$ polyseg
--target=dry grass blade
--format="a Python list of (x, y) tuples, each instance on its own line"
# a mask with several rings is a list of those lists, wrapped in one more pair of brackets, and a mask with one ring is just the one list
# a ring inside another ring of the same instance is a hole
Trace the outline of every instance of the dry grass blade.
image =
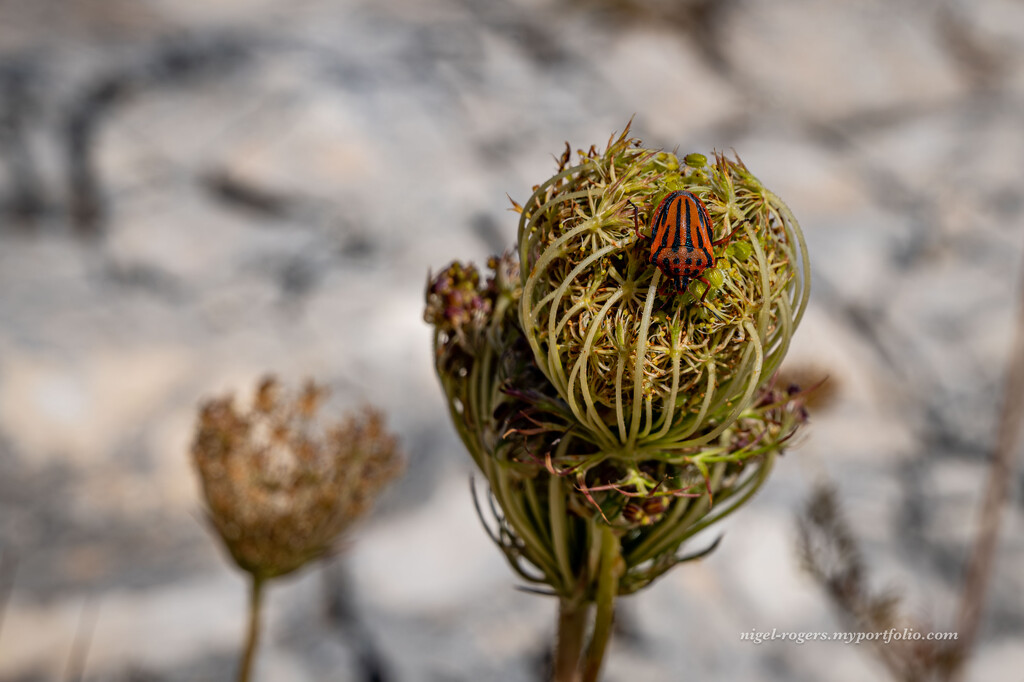
[(1018, 453), (1024, 416), (1024, 266), (1020, 278), (1019, 309), (1017, 314), (1015, 338), (1010, 349), (1002, 409), (997, 429), (996, 440), (988, 478), (982, 499), (978, 531), (969, 560), (961, 597), (961, 603), (957, 622), (959, 658), (951, 670), (948, 679), (955, 680), (962, 678), (962, 665), (977, 637), (986, 596), (993, 571), (1002, 517), (1009, 493), (1014, 464), (1014, 456)]

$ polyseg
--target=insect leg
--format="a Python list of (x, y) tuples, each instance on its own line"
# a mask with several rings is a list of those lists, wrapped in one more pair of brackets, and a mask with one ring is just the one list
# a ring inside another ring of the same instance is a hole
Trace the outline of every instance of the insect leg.
[(638, 216), (638, 208), (631, 200), (627, 200), (627, 203), (633, 208), (634, 212), (633, 221), (634, 219), (634, 226), (638, 239), (642, 239), (643, 238), (641, 234), (639, 225)]
[(736, 233), (742, 227), (742, 223), (735, 228), (726, 236), (719, 240), (712, 242), (712, 246), (718, 246), (730, 242), (732, 238)]
[(718, 320), (723, 321), (723, 318), (712, 308), (705, 303), (706, 299), (711, 287), (710, 282), (704, 277), (696, 278), (705, 285), (705, 290), (700, 300), (700, 304), (712, 313)]
[(708, 280), (703, 277), (696, 278), (705, 285), (705, 290), (700, 300), (701, 305), (704, 305), (707, 296), (710, 290), (711, 286)]

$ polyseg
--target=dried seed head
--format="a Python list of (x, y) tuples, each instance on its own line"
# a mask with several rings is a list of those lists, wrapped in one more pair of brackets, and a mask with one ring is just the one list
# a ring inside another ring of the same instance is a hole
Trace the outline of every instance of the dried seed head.
[(237, 409), (231, 397), (212, 400), (201, 407), (192, 453), (206, 499), (208, 516), (238, 566), (262, 579), (288, 574), (331, 550), (344, 530), (367, 510), (381, 488), (402, 470), (402, 460), (395, 438), (385, 430), (382, 415), (370, 407), (336, 425), (324, 425), (318, 415), (325, 391), (311, 382), (297, 395), (286, 394), (272, 377), (261, 381), (249, 411)]

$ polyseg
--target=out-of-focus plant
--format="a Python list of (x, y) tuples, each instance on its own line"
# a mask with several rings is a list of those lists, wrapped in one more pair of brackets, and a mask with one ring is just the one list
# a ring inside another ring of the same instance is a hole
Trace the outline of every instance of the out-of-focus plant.
[[(873, 638), (868, 642), (875, 654), (887, 668), (894, 679), (903, 682), (921, 682), (944, 679), (939, 670), (950, 670), (956, 663), (959, 645), (956, 640), (924, 639), (924, 632), (930, 630), (929, 626), (902, 613), (900, 597), (894, 591), (876, 591), (869, 586), (869, 572), (862, 556), (859, 544), (843, 514), (835, 488), (822, 483), (812, 493), (799, 520), (799, 541), (801, 558), (805, 569), (821, 584), (851, 629), (874, 636), (888, 634), (889, 639)], [(916, 633), (922, 639), (915, 639), (911, 633)]]
[(219, 535), (235, 564), (251, 576), (249, 623), (237, 680), (248, 681), (258, 640), (263, 589), (267, 581), (295, 571), (334, 550), (343, 532), (367, 510), (382, 487), (402, 470), (402, 459), (395, 438), (386, 431), (382, 415), (370, 407), (338, 424), (326, 424), (319, 413), (326, 392), (310, 382), (296, 395), (286, 394), (272, 377), (260, 383), (250, 410), (239, 410), (231, 397), (212, 400), (201, 407), (192, 453), (205, 497), (209, 522)]
[(939, 633), (932, 624), (908, 616), (901, 608), (900, 599), (892, 592), (880, 593), (869, 588), (869, 568), (863, 559), (855, 533), (843, 514), (838, 494), (831, 484), (822, 481), (814, 489), (798, 521), (800, 554), (805, 568), (820, 584), (837, 608), (844, 621), (861, 632), (889, 636), (886, 640), (872, 639), (870, 649), (886, 667), (892, 678), (901, 682), (955, 682), (963, 679), (981, 628), (983, 611), (994, 570), (1003, 513), (1008, 504), (1016, 454), (1024, 431), (1024, 269), (1023, 265), (1019, 275), (1018, 309), (1015, 334), (1007, 361), (1003, 400), (997, 425), (985, 488), (981, 496), (977, 528), (965, 566), (957, 616), (950, 629)]
[[(780, 451), (807, 417), (799, 389), (772, 381), (808, 301), (809, 271), (803, 236), (790, 210), (737, 160), (643, 149), (626, 131), (603, 151), (579, 152), (579, 164), (570, 167), (569, 145), (554, 176), (538, 186), (519, 210), (518, 254), (491, 258), (485, 282), (474, 266), (454, 263), (428, 282), (425, 319), (434, 327), (435, 364), (455, 427), (490, 487), (491, 536), (520, 577), (560, 600), (559, 629), (554, 679), (596, 681), (610, 634), (615, 598), (641, 589), (678, 563), (707, 554), (715, 545), (688, 555), (679, 553), (684, 542), (745, 504), (764, 483)], [(665, 289), (662, 272), (651, 264), (649, 244), (634, 233), (633, 212), (647, 217), (662, 198), (674, 190), (689, 190), (707, 206), (717, 240), (732, 232), (732, 241), (717, 248), (715, 267), (704, 273), (711, 290), (694, 281), (685, 293)], [(597, 608), (588, 640), (589, 613)]]

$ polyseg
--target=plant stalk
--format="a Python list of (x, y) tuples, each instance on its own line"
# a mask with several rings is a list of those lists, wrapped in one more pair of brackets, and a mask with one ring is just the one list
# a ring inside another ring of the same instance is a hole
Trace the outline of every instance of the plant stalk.
[(612, 630), (614, 611), (614, 602), (618, 592), (618, 582), (623, 572), (624, 562), (621, 556), (620, 540), (614, 529), (609, 526), (602, 526), (600, 539), (601, 545), (601, 554), (596, 597), (597, 603), (596, 617), (593, 632), (587, 648), (584, 664), (582, 682), (596, 682), (598, 678), (607, 646)]
[(590, 604), (582, 599), (569, 599), (562, 597), (559, 601), (558, 627), (556, 648), (554, 660), (554, 682), (580, 682), (579, 668)]
[(961, 680), (964, 676), (964, 665), (977, 639), (981, 626), (982, 614), (995, 566), (1001, 523), (1009, 495), (1024, 422), (1024, 278), (1020, 283), (1016, 331), (1008, 359), (1002, 408), (986, 485), (982, 500), (977, 533), (969, 560), (962, 590), (957, 626), (959, 637), (957, 655), (946, 679)]
[(249, 605), (249, 616), (246, 640), (239, 667), (238, 682), (249, 682), (256, 650), (258, 646), (264, 579), (253, 574)]

